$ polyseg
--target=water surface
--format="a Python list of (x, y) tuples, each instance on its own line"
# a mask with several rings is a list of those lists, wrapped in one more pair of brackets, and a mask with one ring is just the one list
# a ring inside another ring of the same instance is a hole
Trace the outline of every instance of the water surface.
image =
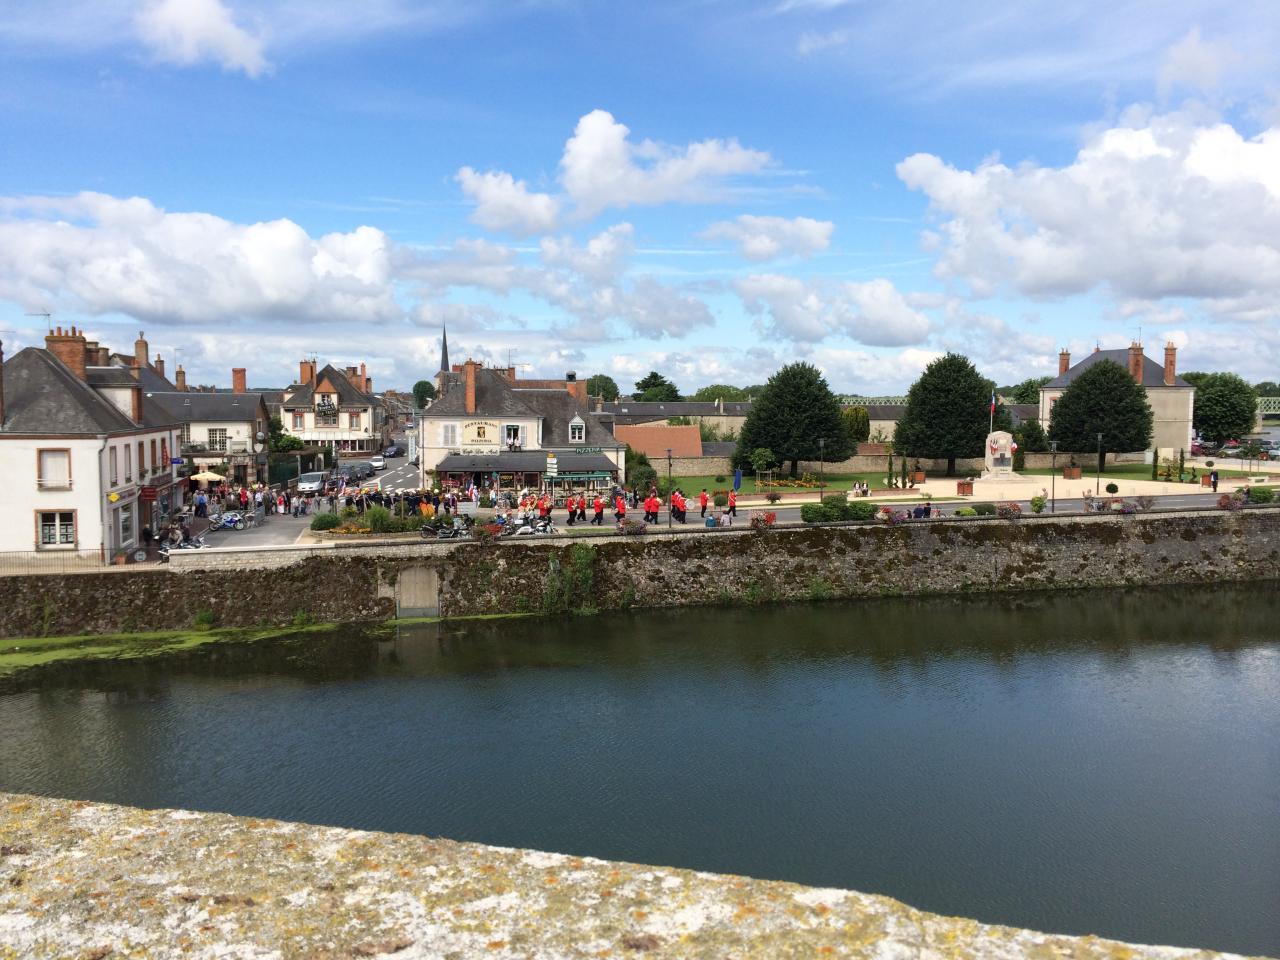
[(147, 806), (174, 806), (431, 835), (853, 888), (895, 896), (923, 909), (1067, 933), (1091, 933), (1131, 940), (1280, 955), (1280, 592), (1270, 584), (1238, 589), (1150, 591), (643, 613), (559, 621), (506, 621), (407, 628), (385, 642), (357, 635), (224, 649), (180, 663), (97, 664), (0, 698), (0, 788)]

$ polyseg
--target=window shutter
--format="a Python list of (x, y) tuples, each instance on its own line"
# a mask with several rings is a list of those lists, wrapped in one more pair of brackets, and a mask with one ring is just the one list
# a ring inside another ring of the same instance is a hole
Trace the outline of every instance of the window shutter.
[(40, 462), (40, 478), (42, 486), (51, 487), (64, 487), (69, 485), (70, 478), (69, 467), (69, 454), (65, 451), (44, 450), (39, 452)]

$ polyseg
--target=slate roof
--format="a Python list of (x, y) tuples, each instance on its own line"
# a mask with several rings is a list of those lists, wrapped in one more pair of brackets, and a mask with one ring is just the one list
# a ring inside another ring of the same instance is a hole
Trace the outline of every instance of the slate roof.
[[(338, 396), (338, 406), (342, 408), (367, 407), (373, 404), (373, 398), (368, 394), (358, 389), (350, 381), (344, 372), (331, 365), (326, 365), (316, 376), (316, 386), (326, 380), (336, 389)], [(293, 397), (282, 405), (285, 410), (314, 408), (315, 385), (299, 385)]]
[(86, 380), (91, 386), (103, 388), (116, 387), (126, 387), (131, 388), (138, 385), (139, 381), (134, 378), (130, 369), (112, 365), (107, 367), (93, 366), (86, 367)]
[(710, 417), (715, 416), (745, 417), (750, 414), (752, 401), (724, 401), (722, 410), (718, 409), (715, 402), (687, 401), (643, 402), (620, 400), (602, 404), (601, 411), (615, 416), (619, 424), (638, 424), (675, 417), (688, 416)]
[(542, 419), (543, 425), (541, 446), (545, 448), (570, 447), (569, 430), (570, 421), (576, 416), (581, 418), (585, 426), (585, 441), (580, 445), (587, 447), (621, 447), (621, 442), (587, 410), (580, 406), (575, 398), (564, 389), (544, 389), (524, 390), (517, 387), (509, 391), (517, 397), (520, 403)]
[[(542, 472), (546, 470), (547, 450), (515, 452), (506, 451), (490, 454), (449, 454), (437, 465), (436, 470), (442, 472), (492, 471), (503, 472)], [(619, 469), (604, 454), (588, 454), (568, 452), (557, 452), (557, 469), (560, 474), (584, 472), (615, 472)]]
[(904, 414), (906, 408), (905, 404), (872, 404), (863, 406), (867, 411), (869, 420), (877, 421), (900, 420)]
[(681, 458), (700, 457), (704, 454), (699, 429), (696, 425), (675, 426), (663, 424), (646, 424), (642, 425), (620, 425), (615, 432), (616, 439), (629, 445), (633, 450), (644, 454), (651, 458), (665, 457), (668, 449), (672, 449), (672, 456)]
[(144, 399), (144, 415), (149, 405), (158, 407), (172, 418), (171, 422), (249, 422), (258, 419), (262, 395), (255, 393), (216, 393), (171, 391), (148, 394)]
[(720, 458), (732, 456), (736, 450), (737, 445), (735, 441), (705, 441), (701, 443), (703, 457), (715, 457)]
[[(504, 374), (490, 369), (476, 368), (476, 413), (468, 414), (465, 409), (466, 393), (463, 373), (451, 372), (441, 374), (444, 393), (425, 410), (423, 416), (429, 418), (442, 417), (534, 417), (540, 415), (520, 398), (531, 391), (514, 391)], [(567, 392), (560, 391), (563, 395), (568, 396)]]
[(1039, 418), (1039, 404), (1028, 404), (1016, 403), (1004, 405), (1009, 411), (1013, 422), (1015, 426)]
[(5, 422), (0, 427), (0, 434), (93, 435), (138, 430), (137, 425), (84, 381), (80, 379), (45, 348), (27, 347), (4, 362)]
[[(1042, 389), (1061, 389), (1070, 385), (1081, 373), (1102, 360), (1110, 360), (1119, 364), (1123, 369), (1128, 370), (1128, 348), (1095, 351), (1071, 367), (1063, 374), (1048, 382)], [(1164, 367), (1143, 354), (1143, 386), (1151, 388), (1165, 388), (1169, 386), (1164, 383)], [(1191, 388), (1191, 384), (1176, 374), (1173, 387)]]

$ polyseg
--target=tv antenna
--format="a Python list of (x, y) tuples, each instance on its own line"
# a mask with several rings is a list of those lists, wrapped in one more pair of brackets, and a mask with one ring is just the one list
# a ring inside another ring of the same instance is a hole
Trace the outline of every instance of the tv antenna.
[(43, 317), (47, 324), (52, 315), (47, 309), (43, 310), (24, 313), (24, 316), (33, 317)]

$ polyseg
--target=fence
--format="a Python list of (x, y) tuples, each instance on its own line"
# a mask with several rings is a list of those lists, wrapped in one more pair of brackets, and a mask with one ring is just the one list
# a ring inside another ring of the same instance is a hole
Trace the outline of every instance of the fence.
[(108, 565), (108, 560), (100, 550), (83, 550), (50, 549), (44, 550), (0, 552), (0, 575), (7, 576), (30, 574), (49, 574), (82, 572), (99, 570)]

